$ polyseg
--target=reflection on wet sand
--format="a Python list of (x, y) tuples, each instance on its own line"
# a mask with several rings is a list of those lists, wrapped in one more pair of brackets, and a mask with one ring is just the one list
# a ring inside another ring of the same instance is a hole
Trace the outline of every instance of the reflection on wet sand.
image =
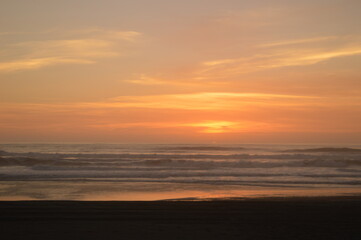
[(98, 182), (64, 182), (22, 181), (14, 182), (2, 182), (0, 185), (0, 201), (19, 200), (71, 200), (94, 201), (146, 201), (169, 200), (194, 200), (192, 201), (221, 199), (236, 200), (252, 198), (277, 197), (306, 197), (329, 196), (340, 196), (361, 195), (361, 189), (357, 188), (321, 188), (317, 187), (311, 188), (301, 188), (297, 189), (291, 188), (285, 188), (250, 186), (218, 186), (202, 184), (148, 183), (120, 183)]

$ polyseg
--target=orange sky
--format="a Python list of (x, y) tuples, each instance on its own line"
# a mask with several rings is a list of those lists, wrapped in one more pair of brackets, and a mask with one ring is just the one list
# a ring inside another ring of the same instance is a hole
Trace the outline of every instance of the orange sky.
[(97, 0), (61, 1), (57, 2), (41, 0), (33, 2), (7, 1), (2, 2), (0, 28), (0, 142), (108, 142), (133, 143), (361, 143), (361, 18), (359, 13), (361, 2), (355, 0), (255, 1), (237, 0), (153, 1), (137, 0), (133, 1)]

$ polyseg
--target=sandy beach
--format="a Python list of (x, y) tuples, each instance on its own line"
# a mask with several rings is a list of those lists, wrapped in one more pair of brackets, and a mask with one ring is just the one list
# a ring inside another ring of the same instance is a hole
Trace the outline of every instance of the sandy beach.
[(361, 231), (359, 221), (361, 213), (361, 197), (320, 197), (318, 198), (274, 198), (239, 200), (191, 201), (162, 201), (140, 202), (92, 202), (70, 201), (26, 201), (0, 202), (0, 222), (2, 239), (117, 239), (245, 239), (345, 239), (349, 240), (361, 238)]

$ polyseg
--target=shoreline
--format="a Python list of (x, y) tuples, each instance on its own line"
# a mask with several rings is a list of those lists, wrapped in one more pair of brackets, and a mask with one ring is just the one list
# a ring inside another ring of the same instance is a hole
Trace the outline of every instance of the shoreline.
[(327, 202), (332, 201), (361, 201), (361, 194), (350, 194), (348, 195), (331, 195), (327, 196), (323, 195), (317, 196), (281, 196), (243, 197), (231, 197), (209, 198), (202, 198), (192, 197), (163, 199), (155, 200), (65, 200), (50, 200), (46, 199), (42, 200), (30, 200), (26, 199), (22, 200), (0, 200), (0, 204), (3, 203), (21, 202), (28, 203), (44, 202), (45, 203), (65, 202), (102, 203), (138, 203), (161, 202), (258, 202), (256, 201), (265, 202), (263, 201), (275, 202), (286, 201), (284, 202), (293, 201), (297, 202), (308, 201), (323, 201)]
[[(207, 198), (191, 198), (193, 197), (185, 198), (173, 199), (169, 199), (155, 200), (160, 201), (168, 202), (166, 201), (179, 202), (186, 201), (205, 202), (211, 201), (220, 202), (227, 202), (227, 201), (231, 202), (236, 201), (234, 202), (261, 201), (259, 202), (266, 201), (271, 201), (269, 202), (277, 201), (275, 202), (284, 201), (286, 202), (291, 201), (327, 201), (325, 202), (332, 201), (361, 201), (361, 194), (356, 193), (354, 194), (339, 195), (335, 195), (303, 196), (296, 196), (298, 195), (293, 196), (287, 195), (289, 196), (271, 196), (241, 197)], [(121, 202), (123, 201), (118, 201)], [(143, 201), (138, 201), (141, 202)]]

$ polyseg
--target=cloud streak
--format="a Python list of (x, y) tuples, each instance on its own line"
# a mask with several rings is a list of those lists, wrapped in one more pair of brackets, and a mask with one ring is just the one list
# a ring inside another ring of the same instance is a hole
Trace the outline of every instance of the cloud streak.
[(53, 65), (64, 64), (92, 64), (103, 58), (115, 57), (123, 54), (122, 46), (131, 43), (132, 45), (141, 34), (133, 31), (102, 31), (98, 29), (96, 30), (91, 30), (81, 31), (74, 37), (74, 33), (67, 37), (67, 39), (57, 40), (48, 40), (28, 41), (9, 45), (8, 47), (14, 50), (18, 54), (10, 59), (6, 59), (0, 62), (0, 71), (15, 71), (22, 70), (37, 69)]
[[(222, 133), (228, 133), (251, 132), (256, 132), (258, 131), (263, 132), (274, 131), (276, 126), (266, 123), (254, 121), (213, 121), (191, 122), (186, 123), (182, 122), (168, 122), (149, 122), (127, 123), (112, 123), (98, 124), (90, 125), (90, 127), (100, 129), (126, 129), (137, 128), (160, 129), (166, 129), (175, 128), (188, 129), (192, 129), (200, 133), (209, 133), (213, 134)], [(285, 127), (287, 126), (280, 125), (279, 127)]]
[[(331, 36), (329, 37), (324, 37), (275, 42), (264, 44), (259, 46), (260, 48), (255, 48), (252, 55), (237, 58), (219, 59), (202, 62), (203, 67), (200, 68), (197, 74), (205, 78), (223, 77), (229, 77), (254, 72), (270, 69), (287, 67), (292, 66), (302, 66), (311, 65), (336, 58), (360, 55), (361, 53), (361, 45), (357, 43), (360, 39), (354, 36), (353, 43), (342, 43), (342, 41), (346, 39), (350, 41), (348, 37), (337, 37)], [(324, 41), (323, 45), (319, 44)]]
[(95, 62), (91, 60), (81, 59), (70, 59), (59, 57), (52, 57), (54, 58), (48, 57), (50, 58), (36, 58), (24, 59), (16, 61), (8, 62), (4, 63), (0, 63), (0, 71), (12, 71), (23, 70), (36, 69), (52, 65), (63, 64), (91, 64)]
[(313, 65), (322, 62), (338, 58), (361, 55), (360, 36), (347, 35), (345, 36), (325, 36), (278, 41), (251, 45), (249, 50), (240, 54), (240, 57), (230, 58), (224, 58), (202, 61), (189, 67), (180, 68), (180, 71), (158, 73), (156, 76), (171, 76), (169, 77), (155, 77), (151, 75), (142, 74), (137, 78), (124, 81), (126, 82), (146, 86), (169, 85), (176, 85), (180, 86), (189, 85), (196, 85), (200, 86), (205, 84), (210, 85), (231, 85), (234, 77), (243, 76), (247, 74), (261, 71), (288, 67)]
[(339, 49), (331, 51), (312, 51), (306, 50), (302, 51), (300, 50), (288, 51), (290, 50), (283, 51), (279, 51), (267, 54), (260, 54), (250, 57), (234, 59), (224, 59), (206, 62), (203, 62), (204, 68), (199, 71), (199, 75), (204, 76), (213, 77), (211, 76), (226, 77), (269, 69), (293, 66), (301, 66), (317, 64), (317, 63), (335, 58), (348, 56), (361, 55), (361, 46), (359, 47)]
[(100, 106), (114, 106), (125, 107), (148, 108), (179, 109), (221, 110), (232, 109), (247, 106), (252, 104), (269, 105), (276, 104), (286, 106), (294, 106), (300, 104), (300, 98), (304, 101), (315, 99), (314, 97), (289, 95), (257, 93), (241, 93), (219, 92), (203, 92), (202, 93), (176, 94), (143, 96), (130, 96), (113, 98), (111, 102), (100, 103)]
[(274, 47), (282, 46), (299, 44), (310, 43), (321, 42), (325, 41), (338, 39), (338, 37), (334, 36), (325, 36), (325, 37), (307, 38), (303, 39), (299, 39), (284, 41), (275, 42), (267, 43), (259, 45), (259, 47), (265, 47), (263, 48)]

